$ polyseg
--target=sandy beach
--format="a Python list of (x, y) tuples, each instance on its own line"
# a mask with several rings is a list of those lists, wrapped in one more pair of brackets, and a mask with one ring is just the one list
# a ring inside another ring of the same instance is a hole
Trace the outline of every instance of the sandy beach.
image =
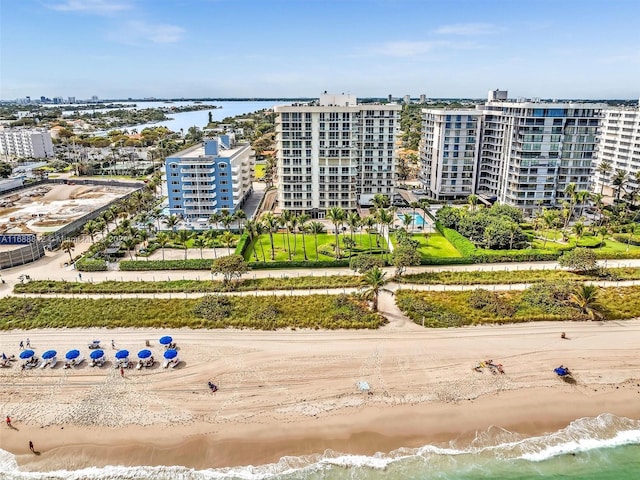
[[(0, 413), (11, 416), (15, 428), (1, 427), (0, 447), (14, 454), (23, 470), (75, 469), (93, 465), (179, 465), (202, 468), (277, 462), (281, 456), (322, 454), (327, 448), (341, 453), (368, 454), (449, 441), (466, 442), (493, 425), (528, 435), (557, 430), (577, 418), (608, 412), (625, 417), (640, 419), (640, 320), (621, 322), (547, 323), (427, 330), (407, 322), (394, 322), (378, 331), (284, 331), (274, 332), (193, 330), (157, 331), (131, 329), (109, 330), (41, 330), (4, 332), (0, 340), (0, 351), (19, 354), (18, 343), (28, 337), (37, 354), (54, 347), (62, 358), (68, 349), (79, 348), (88, 359), (87, 343), (96, 338), (101, 339), (109, 360), (113, 360), (112, 338), (118, 348), (129, 348), (133, 359), (148, 339), (156, 358), (163, 356), (159, 337), (169, 332), (178, 344), (180, 363), (176, 369), (125, 370), (124, 379), (110, 363), (101, 368), (91, 368), (86, 361), (76, 369), (49, 368), (23, 371), (17, 366), (0, 369), (2, 388)], [(489, 359), (504, 366), (505, 375), (473, 371), (476, 362)], [(565, 383), (552, 372), (560, 363), (569, 366), (575, 373), (576, 384)], [(372, 395), (357, 391), (357, 381), (369, 382)], [(212, 394), (206, 385), (211, 379), (220, 389)], [(27, 445), (31, 439), (40, 455), (32, 455)], [(568, 340), (560, 339), (560, 331), (567, 331)]]

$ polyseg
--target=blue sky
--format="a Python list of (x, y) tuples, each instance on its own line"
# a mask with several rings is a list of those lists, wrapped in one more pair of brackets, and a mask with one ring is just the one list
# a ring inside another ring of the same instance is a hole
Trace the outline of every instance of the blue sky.
[(508, 89), (511, 97), (574, 98), (638, 98), (640, 94), (640, 0), (63, 0), (0, 0), (0, 98), (69, 96), (111, 98), (143, 97), (316, 96), (323, 91), (352, 93), (359, 96), (416, 95), (423, 93), (430, 97), (484, 97), (489, 89)]

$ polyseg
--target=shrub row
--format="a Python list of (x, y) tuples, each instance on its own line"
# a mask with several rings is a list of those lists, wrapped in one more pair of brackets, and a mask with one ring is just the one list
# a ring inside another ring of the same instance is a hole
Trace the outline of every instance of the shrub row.
[(154, 260), (150, 261), (134, 260), (121, 261), (119, 267), (121, 271), (137, 271), (160, 270), (210, 270), (212, 265), (213, 259), (189, 259), (185, 260)]
[(359, 287), (361, 283), (361, 277), (355, 275), (351, 276), (336, 275), (332, 276), (320, 276), (259, 278), (242, 280), (236, 283), (225, 285), (221, 281), (199, 280), (140, 281), (107, 281), (94, 283), (41, 280), (18, 284), (14, 288), (14, 293), (48, 294), (46, 293), (109, 294), (134, 293), (196, 293), (236, 291), (275, 290), (339, 288), (346, 288)]
[(239, 240), (234, 253), (237, 255), (241, 256), (244, 258), (246, 251), (251, 244), (251, 242), (247, 233), (243, 233)]
[(344, 267), (349, 267), (350, 263), (348, 259), (343, 259), (341, 260), (321, 260), (317, 261), (313, 260), (303, 261), (285, 261), (263, 262), (249, 262), (249, 266), (253, 269), (272, 269), (305, 268), (321, 268)]
[(627, 244), (635, 246), (640, 246), (640, 239), (635, 237), (628, 233), (620, 234), (616, 233), (618, 234), (613, 234), (612, 237), (617, 241), (624, 244)]
[(106, 271), (107, 269), (107, 262), (103, 259), (99, 259), (83, 257), (75, 263), (75, 268), (79, 271), (87, 272)]

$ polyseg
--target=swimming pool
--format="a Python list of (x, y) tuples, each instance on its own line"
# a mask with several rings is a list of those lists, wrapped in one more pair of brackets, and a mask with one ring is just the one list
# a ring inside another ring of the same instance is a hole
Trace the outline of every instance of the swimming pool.
[[(411, 224), (408, 226), (413, 227), (424, 227), (426, 223), (425, 224), (424, 218), (421, 214), (408, 212), (409, 216), (413, 216), (413, 220)], [(397, 213), (397, 217), (402, 223), (404, 216), (405, 215), (401, 213)]]

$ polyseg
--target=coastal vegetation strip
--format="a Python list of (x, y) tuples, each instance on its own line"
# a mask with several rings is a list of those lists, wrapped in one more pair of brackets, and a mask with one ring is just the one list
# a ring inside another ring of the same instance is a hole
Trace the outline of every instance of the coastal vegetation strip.
[(613, 320), (629, 319), (640, 316), (640, 287), (599, 288), (591, 285), (576, 285), (571, 282), (547, 282), (534, 285), (523, 291), (492, 292), (482, 289), (458, 292), (449, 291), (445, 292), (402, 290), (396, 291), (396, 302), (401, 311), (417, 324), (435, 328), (485, 324), (500, 324), (536, 321), (558, 321), (596, 319)]
[(385, 318), (369, 310), (367, 303), (352, 295), (326, 295), (243, 297), (212, 295), (197, 299), (100, 299), (32, 298), (7, 297), (0, 300), (0, 329), (71, 328), (241, 328), (261, 330), (271, 330), (289, 328), (333, 329), (376, 329), (388, 322)]
[(294, 277), (282, 276), (267, 278), (245, 279), (235, 283), (225, 285), (222, 281), (204, 280), (126, 281), (82, 282), (54, 281), (47, 280), (33, 281), (23, 284), (17, 284), (14, 288), (14, 293), (45, 294), (97, 294), (152, 293), (212, 293), (230, 291), (285, 290), (331, 288), (352, 288), (361, 286), (361, 276), (336, 275), (328, 276), (320, 275)]
[(394, 279), (397, 283), (431, 285), (492, 285), (503, 284), (536, 283), (548, 281), (615, 281), (636, 280), (640, 279), (640, 268), (610, 268), (597, 270), (593, 272), (578, 273), (564, 270), (509, 270), (477, 271), (455, 271), (425, 272), (405, 275)]

